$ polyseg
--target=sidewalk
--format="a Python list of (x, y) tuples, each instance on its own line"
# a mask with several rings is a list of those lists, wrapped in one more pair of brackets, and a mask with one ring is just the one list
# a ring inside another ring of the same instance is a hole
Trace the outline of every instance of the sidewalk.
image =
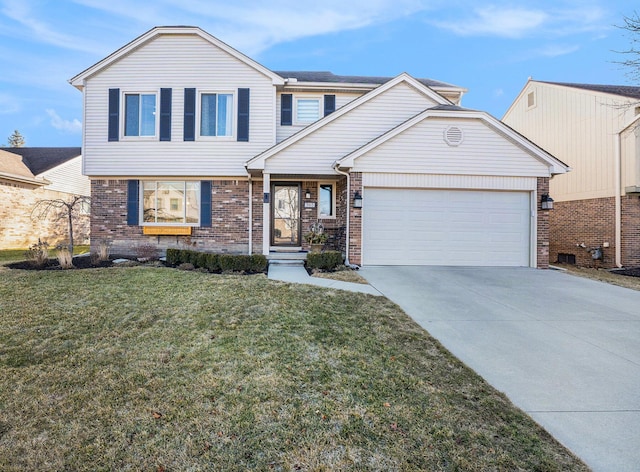
[(383, 295), (371, 286), (367, 284), (361, 284), (314, 277), (309, 276), (302, 264), (288, 263), (279, 263), (273, 261), (269, 263), (268, 274), (268, 279), (294, 283), (299, 283), (319, 286), (329, 288), (369, 294), (377, 296)]

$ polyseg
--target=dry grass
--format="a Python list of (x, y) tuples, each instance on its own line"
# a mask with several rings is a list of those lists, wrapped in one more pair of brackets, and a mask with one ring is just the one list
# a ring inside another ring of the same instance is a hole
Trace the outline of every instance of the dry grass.
[(369, 284), (357, 271), (348, 269), (332, 272), (316, 272), (311, 275), (314, 277), (323, 278), (347, 282), (363, 284)]
[(269, 281), (263, 276), (226, 276), (143, 267), (42, 272), (3, 270), (0, 285), (0, 471), (117, 470), (315, 470), (478, 470), (586, 470), (585, 466), (504, 397), (447, 352), (392, 303), (379, 297)]
[(574, 265), (564, 264), (555, 264), (553, 265), (567, 270), (570, 274), (604, 282), (636, 290), (640, 290), (640, 277), (632, 277), (613, 273), (606, 269), (601, 269), (578, 267)]

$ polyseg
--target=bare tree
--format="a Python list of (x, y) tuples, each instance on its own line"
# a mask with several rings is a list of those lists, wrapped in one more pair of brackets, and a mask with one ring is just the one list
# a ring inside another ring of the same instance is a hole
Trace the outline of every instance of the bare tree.
[(83, 207), (87, 207), (90, 203), (90, 197), (78, 195), (71, 195), (68, 200), (61, 199), (45, 199), (37, 201), (31, 213), (31, 218), (41, 220), (46, 219), (51, 213), (58, 219), (67, 219), (69, 241), (68, 248), (70, 253), (73, 254), (74, 242), (74, 219)]
[(640, 15), (635, 11), (630, 17), (623, 17), (623, 25), (618, 26), (619, 29), (625, 30), (630, 38), (630, 47), (626, 50), (617, 52), (623, 55), (623, 60), (615, 62), (624, 66), (627, 70), (626, 75), (634, 82), (640, 82)]
[(25, 140), (18, 130), (14, 130), (13, 134), (8, 137), (7, 147), (24, 147), (25, 145)]

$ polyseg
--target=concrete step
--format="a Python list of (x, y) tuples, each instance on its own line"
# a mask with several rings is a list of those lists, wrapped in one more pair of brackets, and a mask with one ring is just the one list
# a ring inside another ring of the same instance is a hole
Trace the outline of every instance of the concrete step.
[(304, 260), (288, 259), (269, 259), (268, 261), (269, 265), (277, 265), (298, 266), (304, 266), (305, 261)]
[(293, 260), (304, 261), (306, 260), (307, 252), (270, 252), (267, 258), (269, 261), (274, 260)]

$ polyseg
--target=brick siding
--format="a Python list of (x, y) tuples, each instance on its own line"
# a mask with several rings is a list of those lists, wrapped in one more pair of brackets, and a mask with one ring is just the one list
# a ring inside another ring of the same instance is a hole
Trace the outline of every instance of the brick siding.
[[(191, 236), (156, 236), (144, 235), (142, 226), (127, 225), (127, 180), (91, 180), (92, 203), (92, 217), (91, 221), (92, 239), (92, 249), (103, 242), (110, 244), (112, 254), (136, 256), (136, 247), (146, 244), (152, 244), (162, 251), (170, 247), (192, 248), (198, 250), (225, 253), (248, 253), (248, 220), (249, 216), (248, 199), (248, 182), (244, 180), (214, 180), (212, 184), (212, 228), (194, 227)], [(258, 208), (254, 208), (254, 216), (262, 210), (261, 197), (254, 198), (254, 205), (259, 200)], [(254, 220), (254, 230), (261, 227), (261, 215), (258, 221)], [(258, 186), (254, 182), (254, 191)]]
[(640, 267), (640, 198), (636, 195), (629, 195), (622, 198), (621, 205), (621, 237), (621, 252), (622, 264), (627, 267)]
[(541, 210), (541, 196), (549, 193), (549, 178), (537, 178), (537, 185), (538, 206), (537, 217), (537, 268), (544, 269), (549, 268), (550, 256), (550, 213), (554, 210)]
[[(35, 188), (25, 185), (4, 183), (0, 182), (0, 225), (0, 249), (25, 249), (41, 240), (48, 243), (53, 247), (59, 244), (68, 244), (68, 226), (66, 213), (52, 213), (44, 220), (32, 219), (30, 214), (38, 201), (43, 200), (62, 199), (66, 201), (70, 196), (66, 193), (50, 190), (41, 187)], [(74, 220), (74, 244), (89, 244), (89, 215), (77, 215)]]

